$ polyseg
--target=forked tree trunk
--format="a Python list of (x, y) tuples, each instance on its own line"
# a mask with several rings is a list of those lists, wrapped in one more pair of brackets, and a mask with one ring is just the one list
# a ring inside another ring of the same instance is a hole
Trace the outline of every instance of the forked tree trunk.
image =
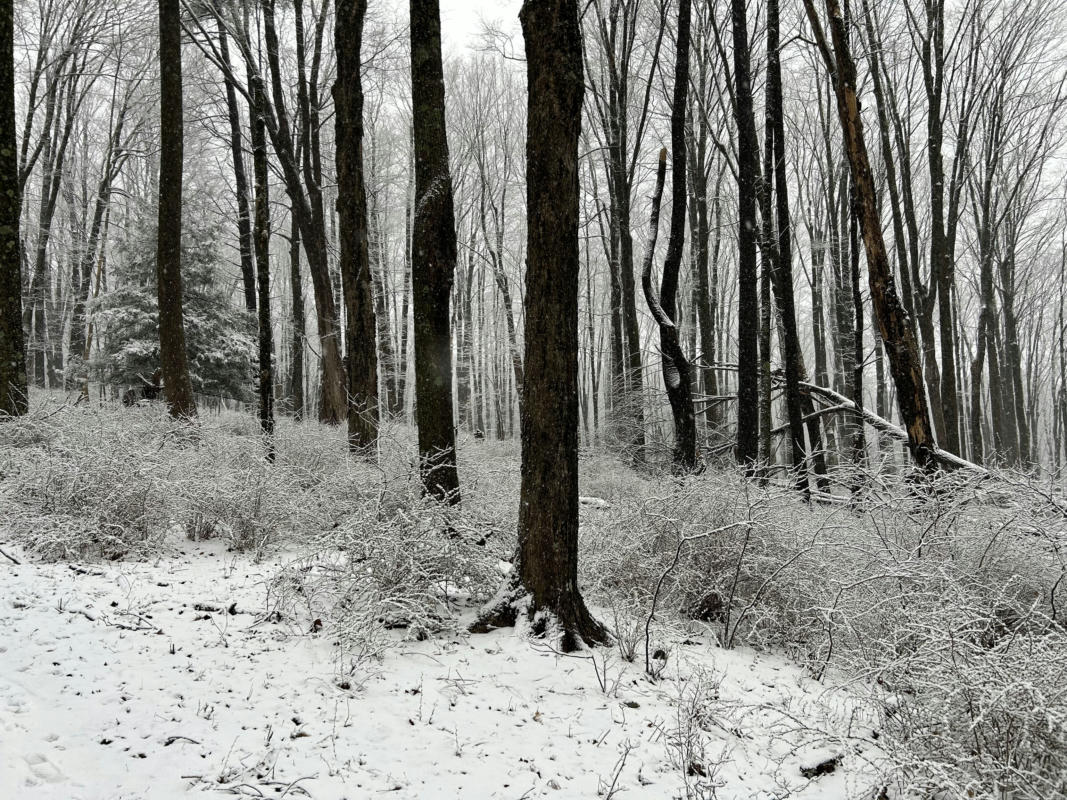
[(180, 0), (159, 0), (159, 28), (160, 98), (161, 120), (159, 166), (159, 191), (157, 245), (157, 269), (160, 359), (165, 393), (171, 415), (177, 418), (191, 418), (197, 414), (190, 379), (185, 339), (181, 270), (183, 122)]
[(672, 413), (675, 437), (673, 456), (674, 468), (681, 472), (689, 472), (697, 468), (696, 426), (692, 390), (691, 366), (681, 347), (678, 325), (677, 292), (684, 240), (687, 208), (686, 153), (685, 123), (689, 78), (690, 0), (680, 0), (676, 45), (676, 59), (671, 119), (672, 170), (671, 219), (669, 236), (658, 300), (652, 289), (651, 272), (658, 225), (659, 207), (666, 165), (666, 150), (661, 151), (653, 205), (650, 238), (642, 272), (642, 286), (647, 303), (659, 328), (663, 378)]
[(459, 503), (459, 483), (456, 461), (452, 395), (452, 349), (449, 305), (457, 255), (452, 181), (449, 169), (439, 8), (437, 0), (410, 0), (411, 77), (416, 187), (413, 225), (412, 266), (416, 401), (415, 405), (420, 471), (426, 494), (451, 504)]
[(527, 204), (529, 217), (526, 282), (526, 383), (521, 410), (522, 442), (518, 561), (508, 590), (482, 614), (471, 630), (483, 631), (494, 626), (515, 623), (521, 608), (533, 624), (534, 633), (543, 634), (556, 624), (564, 651), (608, 641), (608, 633), (588, 612), (578, 588), (578, 415), (579, 173), (578, 152), (584, 84), (577, 0), (525, 0), (520, 16), (526, 47), (528, 83)]
[(366, 196), (363, 171), (363, 98), (360, 57), (366, 0), (343, 0), (336, 5), (335, 46), (337, 61), (337, 78), (333, 89), (336, 111), (337, 208), (340, 224), (340, 266), (346, 314), (345, 338), (347, 363), (348, 435), (350, 448), (356, 451), (376, 445), (379, 421), (376, 328), (370, 270)]
[(13, 0), (0, 0), (0, 134), (3, 138), (0, 142), (0, 415), (14, 416), (28, 413), (28, 399), (24, 336), (22, 324), (22, 293), (20, 236), (21, 194), (15, 136), (15, 92)]

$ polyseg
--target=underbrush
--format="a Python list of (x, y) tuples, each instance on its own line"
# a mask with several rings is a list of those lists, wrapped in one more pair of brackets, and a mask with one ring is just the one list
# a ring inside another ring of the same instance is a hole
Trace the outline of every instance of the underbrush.
[(611, 608), (622, 656), (640, 660), (641, 650), (671, 639), (656, 628), (699, 626), (726, 647), (742, 645), (788, 652), (827, 685), (843, 685), (866, 701), (867, 712), (852, 730), (855, 746), (879, 751), (886, 797), (1041, 799), (1067, 797), (1067, 632), (1062, 625), (1067, 521), (1057, 492), (1020, 475), (948, 476), (926, 486), (883, 475), (855, 475), (847, 481), (868, 487), (850, 502), (805, 504), (792, 490), (759, 486), (736, 475), (719, 473), (682, 480), (648, 482), (643, 492), (622, 494), (584, 526), (581, 578), (593, 600)]
[[(841, 474), (841, 484), (863, 489), (834, 503), (804, 501), (792, 490), (758, 484), (730, 471), (683, 478), (634, 470), (616, 456), (595, 449), (581, 454), (580, 580), (583, 592), (613, 630), (621, 659), (643, 663), (650, 680), (661, 680), (673, 643), (702, 632), (726, 648), (742, 646), (787, 652), (829, 687), (844, 687), (862, 703), (838, 756), (873, 758), (887, 798), (983, 798), (1041, 800), (1067, 796), (1067, 635), (1065, 628), (1067, 505), (1061, 490), (1018, 474), (951, 475), (931, 483), (891, 474)], [(422, 499), (410, 430), (386, 425), (375, 463), (349, 456), (340, 430), (279, 420), (275, 464), (267, 463), (255, 420), (235, 414), (205, 415), (193, 426), (175, 423), (158, 407), (124, 409), (61, 405), (48, 400), (26, 417), (0, 423), (0, 532), (41, 560), (148, 558), (164, 554), (182, 538), (219, 538), (256, 559), (285, 547), (298, 555), (276, 575), (269, 588), (268, 616), (299, 631), (326, 631), (338, 645), (342, 670), (362, 667), (398, 640), (457, 630), (461, 613), (487, 600), (500, 585), (514, 551), (519, 478), (519, 445), (460, 437), (461, 505), (445, 508)], [(685, 744), (677, 758), (719, 751), (705, 719), (715, 717), (713, 692), (706, 694), (664, 739)]]

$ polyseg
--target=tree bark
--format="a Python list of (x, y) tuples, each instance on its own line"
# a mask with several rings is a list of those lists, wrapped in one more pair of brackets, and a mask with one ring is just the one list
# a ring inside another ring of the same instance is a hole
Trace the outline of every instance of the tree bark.
[(526, 48), (528, 83), (527, 187), (528, 229), (526, 285), (526, 385), (521, 409), (522, 443), (518, 560), (509, 589), (497, 603), (485, 610), (473, 630), (515, 623), (521, 607), (533, 624), (533, 633), (559, 632), (564, 651), (609, 641), (606, 630), (589, 614), (578, 587), (578, 417), (579, 171), (578, 154), (584, 86), (577, 0), (525, 0), (520, 15)]
[(337, 205), (340, 227), (340, 267), (346, 314), (345, 338), (347, 365), (347, 410), (349, 447), (356, 452), (376, 445), (379, 419), (376, 331), (369, 257), (366, 196), (363, 169), (363, 96), (360, 59), (366, 0), (343, 0), (336, 5), (335, 46), (337, 61), (337, 78), (333, 88), (336, 118)]
[(859, 205), (861, 226), (867, 257), (871, 295), (882, 338), (886, 344), (901, 417), (908, 434), (909, 449), (917, 464), (925, 470), (936, 469), (937, 453), (925, 391), (919, 352), (906, 312), (898, 298), (883, 239), (873, 178), (865, 142), (856, 85), (856, 69), (849, 49), (843, 16), (837, 0), (825, 0), (833, 44), (833, 55), (830, 50), (813, 0), (804, 0), (807, 15), (823, 58), (834, 79), (839, 116)]
[[(792, 271), (792, 238), (786, 160), (784, 107), (780, 57), (779, 0), (768, 0), (767, 17), (768, 76), (767, 81), (768, 124), (769, 134), (773, 136), (773, 173), (765, 176), (768, 192), (773, 183), (777, 232), (777, 256), (773, 278), (776, 302), (784, 334), (782, 345), (786, 384), (786, 403), (790, 434), (792, 464), (797, 487), (802, 492), (808, 492), (808, 481), (805, 472), (804, 418), (806, 412), (799, 382), (804, 380), (803, 358), (797, 326)], [(812, 445), (820, 440), (818, 419), (813, 421)]]
[(304, 366), (304, 349), (306, 333), (306, 323), (300, 265), (300, 227), (295, 214), (291, 210), (290, 231), (290, 288), (292, 308), (293, 334), (291, 345), (291, 370), (290, 393), (292, 400), (292, 411), (297, 422), (303, 420), (305, 415)]
[[(234, 84), (229, 70), (223, 70), (230, 136), (231, 157), (234, 171), (234, 186), (237, 204), (238, 240), (245, 306), (250, 313), (255, 313), (257, 304), (256, 283), (257, 266), (254, 262), (251, 215), (240, 123), (240, 116)], [(224, 63), (229, 64), (229, 46), (224, 24), (219, 19), (219, 54)]]
[(735, 108), (738, 143), (738, 284), (738, 362), (739, 363), (736, 460), (750, 472), (754, 467), (758, 456), (758, 342), (757, 235), (758, 231), (756, 185), (759, 168), (759, 157), (754, 114), (749, 45), (747, 29), (747, 3), (743, 0), (731, 0), (736, 98)]
[(273, 385), (274, 374), (272, 361), (273, 349), (271, 312), (270, 305), (270, 268), (269, 247), (271, 234), (270, 221), (268, 160), (265, 125), (262, 113), (262, 103), (257, 101), (251, 115), (251, 137), (254, 185), (254, 233), (253, 242), (258, 295), (256, 308), (258, 323), (258, 352), (259, 368), (258, 375), (259, 421), (264, 436), (267, 460), (273, 463), (275, 456), (274, 431), (275, 427)]
[(411, 69), (415, 167), (415, 213), (413, 223), (413, 297), (416, 409), (420, 471), (426, 494), (453, 505), (460, 500), (456, 460), (452, 394), (452, 350), (449, 300), (454, 280), (457, 251), (452, 181), (449, 169), (439, 7), (438, 0), (410, 0)]
[[(349, 380), (342, 360), (341, 333), (334, 290), (331, 281), (324, 215), (319, 188), (314, 183), (314, 169), (309, 165), (318, 159), (304, 152), (318, 144), (317, 126), (312, 125), (310, 118), (300, 123), (306, 134), (299, 149), (295, 145), (285, 103), (285, 90), (282, 83), (278, 40), (275, 24), (274, 0), (263, 0), (263, 29), (273, 103), (261, 87), (267, 126), (292, 206), (301, 227), (301, 236), (312, 282), (321, 352), (322, 377), (319, 412), (320, 422), (338, 425), (347, 415), (346, 388)], [(263, 78), (254, 70), (253, 53), (247, 45), (244, 54), (249, 72), (249, 85), (263, 87)], [(305, 195), (304, 181), (310, 176), (312, 180)], [(306, 90), (302, 90), (298, 104), (302, 104)], [(302, 36), (297, 48), (303, 52)], [(301, 74), (299, 84), (305, 83)]]
[(191, 387), (185, 337), (181, 267), (183, 135), (182, 61), (181, 42), (180, 0), (159, 0), (159, 38), (161, 133), (159, 164), (159, 192), (157, 242), (157, 269), (160, 359), (165, 393), (171, 415), (177, 418), (190, 418), (196, 415), (196, 406)]
[(28, 392), (22, 314), (21, 246), (20, 237), (21, 195), (15, 133), (14, 7), (13, 0), (1, 0), (0, 5), (0, 137), (0, 208), (0, 415), (17, 416), (28, 412)]

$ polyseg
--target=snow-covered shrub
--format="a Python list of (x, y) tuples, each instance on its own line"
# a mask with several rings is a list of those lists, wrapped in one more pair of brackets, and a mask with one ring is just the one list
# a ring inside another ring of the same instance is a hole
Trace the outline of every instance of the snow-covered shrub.
[(386, 439), (377, 468), (363, 463), (347, 474), (362, 476), (348, 488), (346, 511), (336, 523), (309, 533), (305, 543), (309, 552), (278, 573), (271, 586), (270, 609), (273, 618), (293, 624), (296, 629), (325, 630), (338, 642), (340, 663), (345, 671), (360, 667), (402, 638), (419, 638), (457, 628), (459, 612), (486, 601), (496, 589), (501, 577), (502, 558), (510, 557), (514, 542), (488, 513), (480, 488), (485, 477), (469, 464), (464, 474), (465, 503), (460, 507), (448, 507), (423, 497), (418, 477), (406, 451), (394, 447)]
[(48, 403), (26, 417), (7, 420), (0, 426), (7, 441), (21, 443), (17, 448), (0, 448), (0, 504), (5, 510), (4, 527), (14, 539), (35, 555), (47, 560), (110, 559), (145, 555), (158, 550), (168, 530), (167, 482), (168, 468), (161, 449), (166, 439), (175, 433), (174, 425), (147, 408), (131, 412), (124, 425), (115, 424), (108, 416), (86, 408), (50, 410)]
[(889, 796), (1050, 798), (1067, 793), (1067, 635), (1062, 625), (1067, 517), (1061, 493), (1019, 476), (1002, 473), (983, 480), (958, 474), (929, 483), (888, 475), (843, 476), (843, 485), (861, 483), (867, 490), (850, 501), (806, 503), (790, 488), (757, 485), (736, 475), (710, 472), (704, 476), (653, 482), (644, 493), (617, 497), (609, 508), (583, 513), (581, 579), (594, 601), (615, 608), (620, 602), (647, 619), (656, 596), (656, 621), (669, 617), (708, 628), (725, 644), (785, 650), (809, 666), (813, 675), (829, 683), (844, 683), (867, 699), (873, 725), (856, 733), (886, 753), (885, 773)]

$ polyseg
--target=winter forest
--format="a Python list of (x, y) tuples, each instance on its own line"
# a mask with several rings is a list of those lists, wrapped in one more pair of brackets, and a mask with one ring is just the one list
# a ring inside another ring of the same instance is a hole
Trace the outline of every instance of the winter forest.
[(1067, 792), (1067, 3), (1053, 0), (0, 0), (0, 625), (0, 797), (65, 800), (219, 798), (646, 798), (650, 800), (1056, 800)]

